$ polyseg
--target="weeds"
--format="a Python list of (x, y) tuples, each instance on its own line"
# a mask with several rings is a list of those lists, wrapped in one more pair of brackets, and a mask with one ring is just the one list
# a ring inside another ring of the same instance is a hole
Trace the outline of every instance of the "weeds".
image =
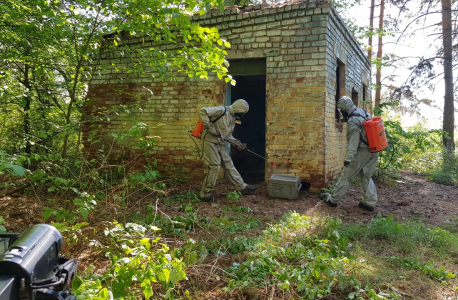
[(257, 287), (270, 286), (276, 286), (285, 291), (296, 293), (302, 297), (309, 299), (316, 299), (332, 293), (336, 284), (342, 289), (353, 286), (351, 278), (346, 275), (345, 271), (348, 259), (345, 255), (346, 249), (346, 241), (341, 239), (335, 231), (339, 225), (338, 221), (331, 220), (324, 225), (323, 237), (307, 233), (312, 230), (313, 225), (307, 216), (302, 216), (296, 213), (292, 213), (285, 216), (280, 223), (272, 225), (265, 230), (263, 238), (256, 245), (248, 259), (240, 263), (234, 263), (228, 270), (236, 279), (229, 279), (227, 290), (242, 289), (251, 286)]
[(3, 226), (5, 223), (4, 219), (1, 215), (0, 217), (0, 233), (6, 232), (6, 228)]
[(231, 201), (235, 201), (239, 199), (241, 197), (241, 193), (238, 191), (232, 191), (234, 192), (229, 192), (227, 195), (227, 200)]
[(425, 275), (429, 276), (438, 281), (442, 282), (448, 279), (456, 277), (456, 273), (446, 270), (445, 266), (435, 267), (433, 262), (431, 261), (427, 263), (422, 263), (419, 259), (415, 258), (401, 258), (394, 256), (392, 257), (385, 257), (384, 259), (398, 264), (407, 269), (412, 270), (421, 270)]
[[(153, 226), (147, 228), (137, 224), (129, 223), (124, 226), (115, 222), (113, 228), (105, 230), (105, 235), (109, 237), (110, 251), (105, 254), (111, 258), (110, 268), (101, 275), (89, 273), (86, 277), (78, 276), (73, 285), (77, 299), (119, 299), (123, 298), (132, 299), (149, 299), (157, 293), (163, 299), (173, 299), (175, 292), (174, 286), (180, 281), (186, 278), (183, 261), (172, 256), (167, 245), (160, 243), (160, 238), (154, 234), (159, 229)], [(160, 290), (153, 291), (153, 287), (158, 283)]]
[[(405, 278), (405, 269), (414, 272), (422, 280), (431, 278), (441, 283), (456, 280), (450, 266), (456, 265), (458, 242), (456, 234), (440, 228), (429, 228), (420, 222), (410, 221), (401, 224), (388, 217), (377, 216), (369, 224), (343, 225), (339, 219), (326, 219), (312, 220), (307, 216), (291, 212), (278, 222), (274, 219), (266, 228), (261, 220), (256, 218), (253, 209), (241, 205), (239, 192), (228, 192), (229, 206), (220, 205), (221, 214), (205, 215), (199, 208), (196, 191), (182, 191), (169, 196), (170, 189), (188, 181), (184, 169), (169, 164), (166, 169), (176, 172), (168, 179), (160, 174), (154, 161), (150, 158), (143, 169), (130, 170), (128, 158), (119, 153), (112, 153), (111, 144), (99, 148), (100, 158), (72, 163), (57, 155), (10, 156), (0, 151), (0, 171), (11, 176), (26, 178), (33, 188), (39, 184), (46, 186), (50, 195), (43, 217), (54, 224), (63, 234), (68, 245), (88, 246), (91, 254), (100, 253), (101, 266), (80, 270), (73, 286), (78, 299), (91, 299), (195, 298), (204, 293), (199, 282), (187, 277), (194, 266), (212, 264), (212, 270), (205, 273), (205, 277), (214, 292), (223, 294), (222, 298), (231, 298), (235, 293), (246, 292), (257, 298), (310, 299), (330, 298), (347, 299), (402, 299), (401, 294), (389, 288), (409, 284), (398, 280)], [(422, 129), (412, 132), (404, 131), (395, 121), (388, 124), (391, 134), (396, 135), (400, 149), (390, 171), (403, 167), (413, 167), (415, 161), (421, 161), (416, 170), (431, 174), (431, 180), (452, 185), (458, 175), (455, 160), (445, 161), (448, 168), (441, 168), (443, 160), (436, 151), (439, 132), (427, 132)], [(139, 138), (139, 147), (147, 155), (154, 144), (154, 140), (145, 124), (137, 122), (126, 134), (121, 133), (113, 138), (120, 142), (124, 139)], [(228, 262), (235, 262), (217, 274), (214, 270)], [(122, 163), (111, 165), (109, 157), (124, 159)], [(100, 219), (119, 220), (108, 226)], [(0, 232), (5, 230), (3, 220), (0, 216)], [(380, 159), (385, 163), (390, 159), (386, 156)], [(456, 225), (456, 220), (451, 220), (450, 228)], [(99, 144), (94, 133), (92, 142)], [(93, 231), (94, 239), (85, 233)], [(25, 168), (33, 164), (36, 168)]]

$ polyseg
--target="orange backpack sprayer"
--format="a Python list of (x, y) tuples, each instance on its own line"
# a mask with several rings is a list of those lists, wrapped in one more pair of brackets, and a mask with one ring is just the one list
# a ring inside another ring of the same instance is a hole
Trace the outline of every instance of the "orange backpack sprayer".
[[(366, 117), (356, 113), (351, 114), (349, 117), (355, 116), (359, 116), (364, 118), (365, 120), (363, 124), (366, 132), (367, 142), (366, 144), (369, 146), (369, 151), (375, 153), (383, 150), (388, 147), (388, 143), (382, 118), (378, 116), (370, 118), (366, 111)], [(364, 140), (363, 141), (365, 144)]]
[[(202, 124), (200, 120), (198, 120), (193, 131), (189, 131), (191, 139), (193, 139), (194, 142), (199, 153), (199, 157), (202, 158), (203, 156), (203, 151), (201, 155), (200, 150), (197, 144), (194, 140), (193, 137), (197, 138), (198, 140), (202, 139), (202, 134), (204, 129), (204, 125)], [(225, 138), (224, 140), (230, 144), (236, 147), (237, 147), (241, 145), (234, 143), (234, 141)], [(265, 160), (267, 159), (264, 157), (252, 151), (247, 148), (244, 149), (247, 150), (247, 151)], [(219, 116), (215, 119), (210, 122), (214, 123), (220, 119), (226, 112), (226, 108), (225, 106), (225, 111)], [(241, 120), (235, 120), (235, 123), (240, 124), (241, 124)]]
[(199, 139), (201, 139), (202, 135), (201, 137), (204, 127), (204, 125), (198, 120), (196, 125), (194, 129), (191, 134), (193, 136)]
[[(202, 134), (204, 129), (204, 125), (202, 124), (200, 120), (198, 120), (193, 131), (189, 131), (188, 134), (195, 144), (197, 150), (199, 154), (199, 157), (202, 158), (203, 156), (203, 151), (202, 154), (196, 142), (193, 138), (193, 137), (198, 139), (201, 140), (202, 138)], [(215, 119), (210, 122), (214, 123), (217, 121), (226, 114), (227, 109), (225, 106), (224, 112), (219, 116)]]
[(385, 130), (382, 118), (378, 116), (368, 120), (363, 123), (366, 131), (366, 134), (369, 146), (369, 152), (378, 152), (388, 147), (388, 142), (386, 137)]

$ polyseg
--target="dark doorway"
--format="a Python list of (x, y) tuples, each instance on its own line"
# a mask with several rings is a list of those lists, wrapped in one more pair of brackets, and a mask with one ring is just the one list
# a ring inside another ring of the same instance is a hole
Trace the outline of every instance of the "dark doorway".
[[(242, 124), (236, 124), (233, 136), (241, 140), (242, 143), (246, 143), (249, 150), (265, 158), (265, 154), (266, 114), (266, 88), (265, 59), (252, 59), (246, 60), (231, 61), (231, 66), (229, 70), (236, 82), (235, 86), (228, 86), (226, 99), (230, 104), (239, 99), (245, 99), (249, 104), (249, 111), (241, 120)], [(234, 164), (246, 183), (259, 183), (265, 181), (265, 160), (248, 151), (239, 151), (235, 147), (231, 147), (230, 151)]]

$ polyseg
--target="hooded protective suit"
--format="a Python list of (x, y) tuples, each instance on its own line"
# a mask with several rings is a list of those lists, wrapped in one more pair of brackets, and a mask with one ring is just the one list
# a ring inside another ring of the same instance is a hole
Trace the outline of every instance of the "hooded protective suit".
[(377, 201), (377, 194), (375, 185), (371, 177), (374, 173), (376, 169), (378, 158), (378, 153), (370, 153), (367, 141), (366, 132), (363, 124), (365, 117), (369, 118), (373, 117), (362, 109), (355, 106), (349, 97), (345, 96), (338, 100), (337, 107), (342, 111), (348, 113), (347, 132), (347, 138), (348, 146), (344, 162), (344, 167), (338, 180), (331, 194), (327, 193), (321, 194), (320, 198), (326, 202), (329, 206), (336, 206), (338, 202), (342, 199), (348, 190), (350, 184), (349, 182), (353, 177), (358, 177), (363, 190), (364, 200), (360, 202), (359, 207), (372, 211)]
[[(235, 125), (235, 116), (241, 116), (248, 112), (249, 106), (245, 100), (239, 99), (230, 106), (204, 107), (199, 110), (199, 119), (204, 126), (203, 139), (203, 155), (205, 172), (206, 174), (200, 194), (201, 199), (207, 199), (212, 198), (213, 190), (217, 180), (220, 168), (222, 166), (230, 181), (235, 185), (237, 189), (242, 191), (249, 187), (254, 190), (255, 186), (249, 186), (245, 184), (239, 173), (236, 169), (228, 152), (225, 146), (224, 140), (226, 139), (242, 146), (239, 140), (235, 139), (232, 135)], [(218, 117), (219, 119), (215, 122)]]

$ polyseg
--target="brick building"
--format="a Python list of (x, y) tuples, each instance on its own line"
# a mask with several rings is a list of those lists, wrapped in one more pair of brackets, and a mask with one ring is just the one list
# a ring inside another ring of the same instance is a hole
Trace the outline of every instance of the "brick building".
[[(226, 58), (230, 62), (229, 73), (238, 81), (234, 87), (212, 75), (208, 80), (189, 79), (183, 72), (175, 82), (163, 82), (159, 79), (150, 80), (147, 74), (137, 76), (134, 81), (125, 80), (120, 84), (116, 70), (107, 69), (93, 80), (89, 88), (87, 114), (95, 113), (97, 106), (107, 106), (125, 103), (125, 98), (133, 94), (151, 105), (136, 116), (141, 121), (151, 126), (161, 123), (166, 124), (152, 130), (151, 135), (160, 136), (152, 154), (160, 166), (168, 164), (184, 167), (190, 175), (203, 175), (203, 162), (199, 159), (189, 133), (195, 126), (199, 109), (204, 106), (229, 105), (237, 99), (243, 98), (249, 102), (250, 110), (243, 120), (242, 125), (237, 125), (233, 135), (247, 143), (249, 149), (266, 158), (266, 161), (248, 152), (232, 151), (234, 162), (247, 182), (267, 179), (273, 174), (286, 174), (298, 176), (313, 191), (318, 191), (336, 177), (341, 169), (346, 148), (345, 125), (337, 121), (340, 117), (336, 108), (336, 99), (346, 95), (361, 107), (367, 108), (370, 98), (369, 82), (370, 64), (367, 57), (329, 1), (305, 0), (301, 2), (240, 7), (229, 7), (225, 10), (192, 17), (192, 22), (199, 22), (202, 26), (218, 28), (222, 38), (233, 44)], [(94, 124), (86, 123), (84, 130), (84, 144), (87, 152), (97, 151), (88, 141), (89, 132)], [(123, 125), (115, 118), (104, 124), (104, 132), (117, 131)], [(139, 149), (133, 145), (123, 148), (132, 158)]]

